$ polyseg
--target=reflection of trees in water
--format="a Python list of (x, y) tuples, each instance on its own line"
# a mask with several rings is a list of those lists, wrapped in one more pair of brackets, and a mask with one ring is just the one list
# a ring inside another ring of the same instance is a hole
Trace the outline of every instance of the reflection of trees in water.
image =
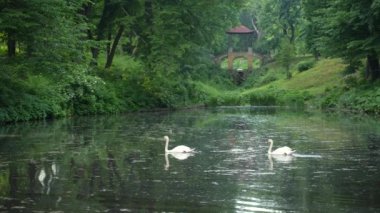
[(109, 181), (110, 187), (112, 190), (114, 187), (114, 177), (115, 177), (117, 182), (120, 182), (121, 180), (121, 179), (116, 162), (114, 155), (110, 152), (108, 152), (108, 162), (107, 166), (108, 166), (109, 177)]
[[(207, 204), (201, 204), (201, 201), (224, 199), (229, 196), (233, 197), (234, 191), (234, 180), (229, 177), (218, 177), (217, 181), (226, 184), (220, 185), (212, 185), (217, 174), (206, 174), (193, 164), (209, 164), (210, 160), (201, 161), (195, 157), (188, 161), (174, 161), (169, 173), (162, 169), (164, 164), (161, 153), (163, 153), (163, 142), (146, 140), (143, 138), (162, 138), (163, 132), (174, 128), (177, 140), (187, 142), (198, 138), (188, 130), (199, 121), (197, 116), (176, 116), (165, 113), (153, 113), (152, 116), (134, 116), (126, 122), (124, 117), (110, 119), (106, 118), (58, 121), (50, 124), (30, 128), (25, 134), (25, 140), (31, 140), (32, 147), (21, 143), (16, 144), (11, 150), (23, 149), (22, 158), (35, 160), (12, 160), (8, 167), (6, 182), (9, 187), (6, 193), (2, 187), (0, 193), (12, 199), (6, 200), (0, 200), (0, 204), (9, 212), (14, 206), (23, 206), (32, 211), (49, 211), (58, 210), (72, 212), (79, 210), (84, 210), (83, 203), (91, 209), (102, 210), (138, 209), (142, 211), (166, 211), (171, 206), (172, 210), (190, 210), (197, 207), (206, 209)], [(53, 161), (59, 172), (54, 177), (53, 166)], [(221, 210), (231, 205), (225, 203)], [(42, 169), (46, 175), (40, 176)], [(225, 195), (223, 191), (228, 191), (229, 195)], [(37, 143), (42, 139), (45, 143)], [(222, 162), (222, 158), (216, 160)], [(179, 180), (173, 184), (173, 180)]]
[(7, 171), (9, 187), (5, 188), (9, 190), (8, 193), (4, 192), (4, 188), (0, 188), (0, 193), (4, 196), (0, 199), (0, 203), (5, 208), (3, 209), (0, 204), (0, 210), (13, 211), (29, 209), (28, 210), (33, 210), (37, 204), (44, 203), (44, 206), (49, 206), (49, 203), (47, 203), (43, 200), (44, 196), (50, 196), (49, 200), (54, 200), (58, 199), (57, 195), (51, 193), (51, 189), (54, 188), (56, 175), (58, 174), (54, 172), (55, 163), (51, 161), (50, 162), (31, 160), (25, 161), (12, 162), (8, 166), (8, 173)]
[[(272, 132), (282, 133), (276, 137), (293, 139), (307, 134), (307, 138), (332, 137), (327, 134), (321, 134), (320, 128), (329, 129), (333, 128), (347, 137), (356, 133), (351, 142), (369, 152), (369, 159), (357, 161), (354, 155), (350, 167), (365, 169), (376, 169), (378, 164), (378, 154), (377, 145), (379, 128), (378, 121), (370, 124), (351, 125), (334, 117), (330, 119), (301, 114), (296, 116), (280, 112), (276, 107), (268, 111), (260, 110), (225, 109), (221, 113), (211, 111), (200, 113), (196, 111), (176, 114), (156, 113), (109, 117), (83, 118), (72, 120), (62, 120), (52, 123), (30, 123), (0, 130), (3, 135), (16, 135), (2, 140), (1, 150), (9, 150), (12, 154), (2, 154), (1, 162), (11, 162), (2, 164), (0, 168), (0, 211), (12, 212), (23, 211), (14, 207), (24, 207), (29, 211), (56, 211), (73, 212), (93, 210), (115, 212), (120, 210), (165, 211), (233, 211), (234, 199), (246, 182), (253, 185), (245, 188), (250, 196), (271, 201), (280, 198), (275, 204), (285, 208), (295, 209), (287, 203), (299, 206), (299, 210), (307, 211), (319, 205), (313, 201), (328, 203), (333, 196), (349, 194), (353, 186), (343, 187), (357, 180), (367, 188), (357, 188), (356, 195), (350, 195), (349, 199), (360, 200), (368, 197), (368, 202), (373, 202), (379, 193), (376, 187), (369, 189), (368, 184), (378, 183), (377, 171), (369, 171), (364, 177), (360, 171), (348, 176), (351, 171), (337, 171), (334, 163), (318, 160), (295, 159), (288, 163), (273, 159), (273, 170), (270, 174), (258, 175), (269, 171), (270, 162), (266, 154), (267, 146), (259, 143), (268, 134)], [(193, 145), (203, 152), (183, 161), (171, 159), (169, 171), (164, 170), (165, 161), (163, 153), (164, 142), (162, 137), (169, 129), (173, 129), (173, 137), (178, 142)], [(337, 148), (346, 143), (324, 143), (323, 146)], [(298, 142), (297, 147), (305, 151), (309, 144)], [(306, 128), (288, 131), (288, 126), (301, 126)], [(212, 153), (211, 149), (223, 150), (223, 153)], [(252, 147), (253, 157), (246, 149)], [(54, 172), (53, 165), (55, 161), (58, 172)], [(337, 209), (343, 206), (335, 200)], [(42, 169), (45, 174), (39, 179)], [(242, 139), (251, 141), (243, 144)], [(265, 122), (255, 123), (260, 119)], [(263, 152), (259, 154), (260, 145)]]
[[(69, 211), (74, 211), (77, 200), (90, 199), (94, 197), (100, 198), (104, 196), (105, 205), (109, 205), (109, 209), (112, 209), (115, 203), (109, 198), (122, 197), (126, 194), (124, 190), (130, 187), (129, 179), (142, 182), (141, 178), (147, 176), (141, 174), (141, 170), (133, 171), (135, 168), (131, 162), (139, 160), (140, 156), (136, 153), (126, 154), (125, 161), (128, 165), (123, 171), (120, 171), (121, 160), (116, 159), (112, 152), (108, 152), (107, 159), (101, 159), (97, 156), (90, 158), (86, 157), (77, 159), (73, 158), (67, 161), (59, 161), (59, 166), (63, 173), (56, 173), (53, 168), (58, 167), (54, 161), (46, 160), (33, 160), (10, 163), (8, 167), (8, 192), (4, 192), (5, 188), (0, 189), (2, 195), (7, 196), (0, 199), (0, 210), (12, 211), (16, 208), (33, 210), (34, 206), (38, 206), (39, 210), (66, 209)], [(62, 199), (67, 203), (74, 202), (73, 207), (57, 206)]]
[[(17, 169), (13, 168), (9, 170), (10, 176), (9, 183), (13, 191), (7, 195), (13, 199), (9, 203), (8, 210), (16, 205), (25, 206), (29, 209), (33, 210), (35, 206), (39, 208), (34, 210), (61, 210), (70, 212), (84, 208), (83, 202), (92, 209), (102, 210), (137, 209), (141, 211), (159, 211), (163, 210), (182, 211), (198, 209), (207, 210), (207, 203), (202, 202), (214, 200), (232, 200), (237, 191), (235, 183), (237, 176), (221, 176), (217, 174), (205, 174), (203, 170), (199, 170), (194, 165), (216, 164), (225, 160), (223, 156), (211, 160), (205, 155), (200, 155), (185, 161), (173, 161), (169, 171), (162, 170), (164, 163), (162, 157), (164, 144), (157, 141), (147, 141), (143, 138), (162, 138), (164, 132), (174, 128), (175, 140), (190, 144), (199, 137), (192, 132), (194, 127), (201, 131), (210, 131), (207, 115), (199, 117), (196, 112), (191, 115), (185, 113), (180, 116), (164, 113), (152, 113), (152, 116), (130, 116), (126, 122), (124, 117), (108, 119), (104, 117), (93, 119), (84, 118), (50, 124), (37, 127), (37, 132), (31, 127), (26, 136), (33, 135), (39, 139), (43, 138), (48, 142), (32, 147), (22, 147), (28, 151), (25, 157), (29, 159), (40, 159), (27, 162), (16, 161)], [(231, 126), (223, 120), (216, 119), (217, 125), (212, 124), (212, 128), (241, 128), (245, 130), (250, 127), (240, 122), (235, 123)], [(59, 159), (55, 161), (60, 171), (57, 178), (51, 180), (49, 194), (47, 189), (52, 172), (51, 168), (53, 159)], [(224, 202), (220, 209), (230, 209), (234, 202)], [(47, 176), (43, 178), (44, 187), (38, 178), (43, 168)], [(238, 135), (232, 134), (232, 139), (238, 141)], [(226, 134), (221, 134), (218, 138), (224, 138)], [(31, 203), (23, 203), (29, 199)], [(248, 168), (253, 165), (243, 165)], [(235, 164), (247, 163), (242, 161)]]

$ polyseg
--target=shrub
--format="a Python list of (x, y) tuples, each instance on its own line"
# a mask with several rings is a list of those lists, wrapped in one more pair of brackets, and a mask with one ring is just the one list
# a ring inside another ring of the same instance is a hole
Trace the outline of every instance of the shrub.
[(303, 92), (293, 91), (295, 92), (289, 91), (285, 91), (287, 92), (279, 92), (280, 96), (278, 98), (279, 101), (278, 101), (280, 105), (292, 105), (301, 106), (305, 105), (305, 101), (310, 100), (312, 97), (309, 92), (305, 91)]
[(362, 87), (357, 87), (348, 91), (346, 91), (336, 98), (335, 103), (337, 107), (347, 109), (362, 112), (380, 114), (380, 89), (376, 87), (378, 86), (372, 85), (366, 85)]
[(319, 106), (323, 109), (333, 108), (337, 107), (338, 103), (338, 100), (341, 95), (341, 91), (336, 89), (332, 89), (326, 90), (326, 92), (319, 100)]
[(344, 83), (349, 87), (354, 87), (359, 85), (359, 81), (357, 75), (355, 74), (348, 74), (350, 75), (345, 75), (343, 78)]
[(359, 60), (352, 60), (347, 62), (348, 64), (345, 68), (343, 72), (343, 75), (348, 75), (353, 74), (363, 66), (362, 62)]
[(78, 69), (74, 72), (65, 76), (62, 80), (63, 89), (62, 93), (66, 96), (68, 100), (66, 101), (67, 107), (73, 115), (74, 114), (79, 115), (96, 114), (113, 113), (122, 111), (123, 107), (122, 101), (116, 92), (116, 86), (112, 84), (107, 84), (103, 79), (96, 76), (90, 74), (86, 67), (83, 67), (83, 69)]
[(249, 96), (249, 102), (251, 105), (260, 106), (265, 106), (276, 105), (277, 101), (275, 94), (267, 92), (257, 92), (255, 93), (251, 93)]
[(259, 85), (257, 86), (261, 86), (277, 80), (278, 80), (278, 77), (274, 75), (269, 75), (271, 74), (267, 75), (263, 77), (260, 79), (259, 80), (257, 84)]
[(25, 65), (13, 65), (8, 67), (0, 75), (0, 122), (23, 121), (35, 119), (42, 119), (50, 117), (57, 117), (66, 115), (65, 103), (67, 100), (61, 92), (61, 86), (55, 82), (51, 76), (43, 76), (39, 74), (35, 74), (31, 71), (28, 71)]
[(313, 60), (309, 60), (305, 61), (302, 61), (297, 64), (297, 68), (299, 72), (302, 72), (310, 69), (315, 65), (315, 61)]

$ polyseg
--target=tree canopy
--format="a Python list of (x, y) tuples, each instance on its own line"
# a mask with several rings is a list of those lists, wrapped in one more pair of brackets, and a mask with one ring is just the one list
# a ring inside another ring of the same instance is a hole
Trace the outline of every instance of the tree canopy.
[(366, 57), (367, 69), (367, 78), (370, 80), (377, 80), (380, 76), (379, 64), (380, 38), (380, 27), (377, 23), (380, 21), (379, 10), (380, 12), (379, 1), (374, 0), (358, 1), (345, 1), (341, 0), (327, 1), (322, 1), (308, 0), (304, 2), (305, 16), (308, 21), (308, 27), (307, 36), (310, 48), (315, 50), (328, 56), (335, 56), (342, 57), (350, 63), (354, 63)]
[(243, 24), (256, 32), (253, 50), (261, 55), (264, 63), (276, 60), (287, 70), (290, 78), (290, 62), (299, 55), (313, 54), (316, 58), (325, 57), (342, 57), (352, 70), (357, 71), (364, 61), (365, 75), (368, 82), (374, 82), (380, 78), (379, 60), (380, 42), (380, 4), (378, 0), (355, 1), (351, 0), (303, 0), (238, 0), (234, 1), (222, 0), (195, 1), (191, 0), (156, 1), (150, 0), (1, 0), (0, 5), (0, 47), (1, 52), (0, 89), (0, 120), (24, 120), (65, 115), (119, 112), (131, 109), (159, 107), (175, 107), (179, 105), (195, 104), (205, 99), (205, 95), (197, 90), (194, 80), (206, 79), (216, 82), (223, 82), (228, 89), (229, 81), (215, 62), (216, 56), (225, 53), (227, 48), (225, 30)]

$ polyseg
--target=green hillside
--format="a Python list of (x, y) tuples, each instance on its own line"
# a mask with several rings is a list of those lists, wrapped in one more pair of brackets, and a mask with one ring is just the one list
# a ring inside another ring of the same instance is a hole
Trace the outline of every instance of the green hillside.
[(324, 93), (326, 89), (341, 85), (342, 81), (342, 72), (345, 66), (340, 59), (323, 59), (318, 61), (314, 67), (304, 72), (300, 72), (293, 70), (291, 79), (287, 79), (283, 78), (269, 83), (258, 88), (254, 87), (243, 92), (243, 96), (244, 95), (254, 92), (269, 90), (273, 88), (286, 90), (290, 91), (307, 92), (312, 95), (319, 95)]

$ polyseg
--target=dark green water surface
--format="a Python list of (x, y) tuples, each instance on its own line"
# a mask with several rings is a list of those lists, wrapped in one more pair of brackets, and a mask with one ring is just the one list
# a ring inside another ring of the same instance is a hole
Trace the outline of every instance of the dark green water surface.
[[(226, 212), (380, 212), (380, 121), (369, 117), (298, 111), (283, 108), (239, 107), (222, 107), (214, 109), (200, 109), (187, 111), (138, 113), (114, 116), (88, 117), (39, 122), (19, 123), (0, 127), (0, 212)], [(199, 152), (192, 156), (181, 154), (165, 156), (163, 135), (171, 137), (170, 148), (180, 145), (196, 148)], [(274, 140), (274, 148), (286, 145), (298, 151), (294, 157), (287, 156), (271, 157), (267, 155), (269, 137)]]

